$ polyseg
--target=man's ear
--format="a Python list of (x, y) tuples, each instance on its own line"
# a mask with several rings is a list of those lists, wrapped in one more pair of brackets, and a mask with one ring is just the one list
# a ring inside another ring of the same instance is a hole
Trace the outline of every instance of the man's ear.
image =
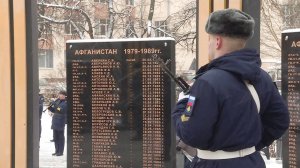
[(221, 48), (222, 47), (223, 39), (221, 36), (216, 36), (216, 46), (215, 46), (217, 50)]

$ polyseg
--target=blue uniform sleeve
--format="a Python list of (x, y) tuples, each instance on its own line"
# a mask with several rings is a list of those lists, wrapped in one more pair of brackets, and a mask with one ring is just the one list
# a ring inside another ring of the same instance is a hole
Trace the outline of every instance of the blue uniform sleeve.
[(39, 112), (42, 113), (43, 111), (44, 98), (41, 94), (39, 97)]
[(47, 109), (53, 113), (55, 113), (57, 107), (57, 105), (58, 107), (57, 102), (61, 101), (58, 99), (55, 100), (50, 102), (49, 107)]
[[(177, 134), (182, 140), (182, 141), (191, 146), (196, 147), (202, 149), (208, 149), (210, 143), (210, 139), (212, 138), (214, 132), (214, 128), (218, 118), (218, 107), (219, 109), (218, 101), (218, 97), (216, 92), (214, 88), (205, 80), (198, 79), (191, 88), (190, 97), (189, 99), (184, 99), (178, 102), (174, 111), (173, 112), (172, 116), (175, 123), (176, 130)], [(186, 114), (190, 114), (188, 120), (183, 120), (182, 116)], [(190, 102), (191, 97), (195, 100)]]
[(55, 111), (55, 101), (52, 101), (49, 105), (48, 110), (54, 113)]
[(289, 113), (287, 107), (278, 91), (274, 85), (274, 88), (271, 93), (270, 102), (266, 108), (266, 110), (265, 110), (260, 113), (263, 130), (262, 131), (262, 138), (260, 142), (256, 147), (257, 150), (260, 150), (266, 146), (268, 146), (275, 140), (280, 138), (288, 128), (290, 119), (289, 118)]

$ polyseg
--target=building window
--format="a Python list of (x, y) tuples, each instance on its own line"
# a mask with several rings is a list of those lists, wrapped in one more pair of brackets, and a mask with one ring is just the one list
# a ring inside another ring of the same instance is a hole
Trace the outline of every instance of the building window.
[(103, 38), (107, 37), (108, 31), (108, 26), (109, 20), (105, 19), (99, 19), (101, 20), (96, 20), (95, 23), (96, 24), (95, 27), (95, 35), (98, 36), (102, 37)]
[(75, 31), (75, 27), (70, 23), (66, 23), (65, 26), (65, 34), (73, 34)]
[(80, 21), (82, 22), (78, 21), (77, 22), (73, 22), (73, 24), (71, 23), (70, 22), (65, 24), (65, 34), (72, 35), (70, 34), (82, 33), (86, 30), (84, 29), (86, 22), (82, 21)]
[(134, 0), (126, 0), (126, 5), (128, 5), (133, 6), (134, 4)]
[(51, 49), (39, 49), (38, 53), (39, 63), (39, 67), (42, 68), (53, 68), (53, 50)]
[(155, 24), (155, 29), (156, 27), (155, 32), (155, 37), (167, 37), (168, 35), (166, 33), (167, 29), (168, 30), (167, 26), (166, 21), (156, 21), (154, 22)]

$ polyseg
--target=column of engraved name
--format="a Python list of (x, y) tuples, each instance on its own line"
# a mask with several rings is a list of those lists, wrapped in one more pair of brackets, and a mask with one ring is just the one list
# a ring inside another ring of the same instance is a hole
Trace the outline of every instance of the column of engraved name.
[(163, 73), (161, 70), (160, 66), (151, 59), (144, 58), (142, 61), (142, 81), (143, 103), (143, 167), (146, 168), (154, 167), (157, 168), (163, 167), (164, 149), (163, 143), (164, 141), (164, 111), (163, 113), (164, 105), (163, 98), (164, 94), (163, 87)]
[(72, 91), (73, 97), (72, 104), (73, 102), (73, 114), (72, 118), (73, 122), (73, 127), (72, 131), (73, 141), (72, 143), (73, 149), (72, 148), (73, 154), (72, 162), (73, 160), (73, 167), (81, 167), (86, 164), (86, 159), (85, 161), (82, 157), (83, 147), (85, 141), (85, 137), (81, 135), (81, 132), (85, 126), (87, 122), (87, 115), (85, 110), (84, 109), (84, 105), (81, 101), (81, 97), (84, 95), (84, 91), (87, 87), (87, 83), (83, 80), (87, 74), (87, 67), (83, 62), (82, 60), (73, 60), (72, 63), (72, 75), (73, 73), (72, 79), (73, 87)]
[(92, 121), (92, 167), (97, 167), (110, 168), (121, 167), (116, 164), (116, 161), (121, 158), (112, 151), (112, 147), (117, 145), (118, 133), (119, 132), (115, 127), (115, 118), (121, 117), (121, 112), (117, 110), (113, 109), (114, 105), (119, 102), (119, 95), (113, 92), (119, 89), (116, 85), (115, 80), (112, 74), (112, 69), (119, 68), (120, 64), (112, 59), (93, 59), (92, 62)]
[(299, 64), (300, 66), (300, 56), (297, 52), (292, 54), (288, 54), (288, 104), (290, 115), (290, 125), (288, 141), (289, 141), (288, 148), (289, 154), (288, 156), (289, 168), (296, 168), (300, 165), (297, 165), (297, 151), (297, 147), (296, 140), (300, 138), (296, 133), (300, 131), (299, 129), (300, 121), (299, 123), (300, 105), (299, 106), (300, 99), (300, 95), (298, 91), (296, 90), (300, 88), (300, 72), (296, 69)]
[[(137, 134), (134, 130), (134, 124), (136, 121), (133, 113), (135, 112), (134, 105), (134, 96), (137, 96), (135, 95), (134, 94), (134, 89), (135, 89), (133, 85), (133, 78), (135, 74), (133, 74), (134, 70), (133, 67), (135, 59), (126, 59), (127, 66), (128, 72), (127, 79), (127, 83), (128, 87), (127, 90), (128, 108), (128, 112), (127, 110), (129, 121), (129, 128), (130, 132), (129, 132), (131, 139), (134, 139)], [(129, 145), (129, 149), (128, 153), (130, 160), (128, 161), (130, 165), (130, 167), (133, 167), (133, 145), (131, 142)]]

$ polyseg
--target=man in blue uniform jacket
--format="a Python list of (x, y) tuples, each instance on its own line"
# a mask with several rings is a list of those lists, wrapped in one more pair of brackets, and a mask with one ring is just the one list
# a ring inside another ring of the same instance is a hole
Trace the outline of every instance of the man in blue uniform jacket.
[[(41, 137), (41, 129), (42, 131), (41, 122), (43, 110), (44, 98), (43, 94), (39, 93), (39, 140)], [(39, 91), (40, 93), (40, 90)]]
[(197, 156), (199, 159), (194, 163), (194, 167), (199, 168), (265, 168), (265, 164), (259, 152), (257, 152), (263, 148), (282, 136), (289, 126), (289, 113), (286, 105), (268, 74), (260, 68), (261, 62), (259, 55), (254, 49), (244, 49), (247, 40), (253, 35), (254, 23), (253, 18), (247, 14), (241, 11), (233, 9), (226, 9), (213, 12), (209, 17), (205, 28), (209, 36), (209, 56), (210, 62), (198, 70), (193, 86), (191, 87), (189, 95), (183, 96), (178, 102), (172, 116), (175, 122), (177, 134), (183, 142), (197, 149)]
[(67, 119), (67, 112), (66, 91), (60, 91), (58, 95), (58, 99), (52, 103), (52, 105), (48, 108), (53, 114), (52, 120), (52, 124), (51, 128), (53, 129), (53, 133), (55, 148), (55, 153), (51, 154), (54, 156), (62, 156), (64, 151), (65, 139), (64, 134), (64, 130)]

